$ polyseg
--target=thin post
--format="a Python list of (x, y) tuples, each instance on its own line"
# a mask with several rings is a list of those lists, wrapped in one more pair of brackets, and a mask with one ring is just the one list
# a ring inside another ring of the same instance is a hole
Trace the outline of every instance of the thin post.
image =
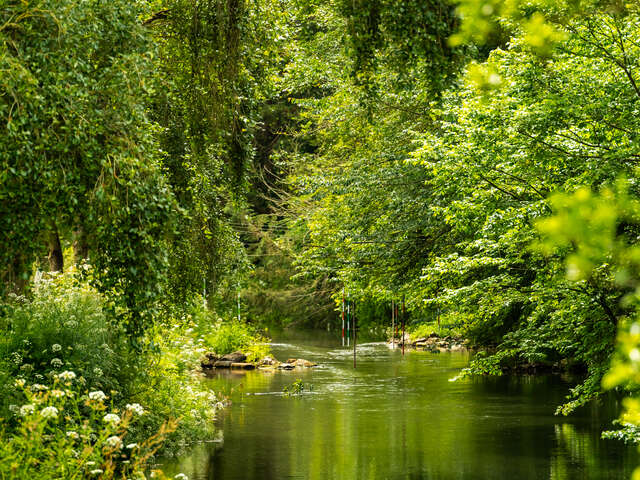
[(394, 302), (394, 310), (395, 314), (396, 324), (395, 336), (397, 337), (398, 335), (399, 321), (398, 310), (398, 306), (397, 302)]
[(240, 293), (239, 286), (238, 284), (237, 291), (237, 320), (239, 321), (241, 320), (240, 309)]
[(405, 306), (405, 296), (403, 293), (402, 304), (402, 353), (404, 356), (405, 350), (405, 319), (406, 315)]
[(354, 370), (356, 367), (356, 354), (357, 332), (357, 325), (356, 306), (356, 302), (354, 299), (353, 306), (353, 316), (352, 314), (353, 322), (353, 362)]
[(392, 316), (391, 314), (392, 320), (392, 348), (395, 349), (395, 302), (396, 301), (392, 300)]
[(207, 309), (206, 308), (207, 306), (206, 295), (206, 277), (204, 277), (203, 280), (203, 308)]
[(342, 293), (341, 311), (342, 329), (342, 334), (341, 332), (342, 338), (342, 346), (344, 346), (345, 342), (345, 300), (344, 287)]
[(350, 344), (350, 333), (351, 313), (351, 302), (349, 298), (347, 298), (347, 346), (351, 345)]

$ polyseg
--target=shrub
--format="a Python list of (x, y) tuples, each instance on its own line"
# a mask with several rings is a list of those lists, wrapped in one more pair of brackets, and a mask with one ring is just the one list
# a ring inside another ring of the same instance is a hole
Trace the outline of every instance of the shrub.
[(249, 361), (257, 361), (271, 352), (264, 335), (255, 326), (234, 319), (226, 321), (220, 318), (216, 318), (211, 312), (195, 307), (188, 320), (197, 337), (202, 340), (201, 344), (211, 351), (221, 355), (238, 351), (246, 353)]
[(176, 323), (171, 326), (166, 325), (160, 326), (149, 332), (150, 341), (154, 344), (155, 350), (147, 354), (145, 368), (141, 369), (138, 379), (138, 389), (132, 393), (131, 399), (139, 402), (147, 407), (149, 413), (135, 426), (135, 436), (143, 438), (155, 432), (167, 418), (176, 418), (180, 427), (168, 436), (163, 446), (163, 454), (170, 455), (179, 454), (186, 445), (213, 437), (215, 430), (214, 421), (217, 411), (225, 406), (226, 400), (211, 390), (202, 379), (199, 366), (199, 359), (207, 349), (203, 344), (204, 340), (197, 336), (191, 324), (181, 325)]
[[(175, 426), (175, 422), (167, 422), (153, 435), (141, 442), (128, 443), (128, 435), (132, 425), (146, 414), (140, 405), (128, 405), (122, 410), (109, 405), (109, 396), (101, 391), (88, 391), (78, 383), (78, 378), (73, 371), (65, 371), (55, 376), (49, 384), (28, 384), (23, 380), (18, 380), (14, 383), (15, 397), (22, 397), (22, 403), (11, 407), (16, 427), (11, 436), (7, 438), (6, 429), (0, 433), (0, 478), (50, 479), (93, 478), (108, 479), (117, 478), (145, 478), (149, 460)], [(156, 477), (162, 477), (161, 472), (157, 472)]]
[(0, 340), (0, 415), (5, 435), (20, 434), (20, 418), (9, 411), (10, 405), (22, 405), (27, 400), (21, 392), (12, 387), (16, 380), (30, 384), (51, 384), (63, 370), (72, 370), (77, 375), (76, 384), (87, 389), (106, 392), (113, 407), (125, 408), (127, 404), (138, 403), (148, 412), (129, 427), (128, 436), (134, 443), (155, 435), (169, 419), (176, 419), (179, 427), (167, 433), (161, 448), (165, 454), (178, 450), (178, 446), (211, 437), (214, 432), (213, 420), (216, 412), (225, 403), (200, 380), (198, 360), (205, 348), (201, 338), (197, 344), (194, 332), (180, 326), (161, 325), (149, 331), (139, 342), (147, 346), (144, 351), (136, 352), (130, 348), (124, 331), (111, 323), (104, 297), (80, 280), (73, 272), (44, 277), (35, 283), (32, 298), (14, 297), (10, 304), (4, 306), (4, 315), (0, 320), (5, 334)]
[[(111, 324), (103, 308), (104, 300), (100, 294), (86, 284), (77, 282), (74, 274), (48, 275), (35, 283), (32, 298), (14, 297), (12, 302), (5, 306), (5, 316), (0, 320), (4, 334), (0, 339), (0, 358), (4, 359), (0, 364), (0, 375), (6, 381), (12, 378), (21, 378), (31, 382), (41, 383), (46, 379), (51, 379), (58, 373), (65, 370), (72, 370), (77, 373), (79, 382), (106, 391), (120, 391), (126, 382), (125, 377), (130, 374), (122, 370), (122, 365), (127, 365), (127, 348), (123, 332)], [(3, 395), (4, 412), (12, 396)]]

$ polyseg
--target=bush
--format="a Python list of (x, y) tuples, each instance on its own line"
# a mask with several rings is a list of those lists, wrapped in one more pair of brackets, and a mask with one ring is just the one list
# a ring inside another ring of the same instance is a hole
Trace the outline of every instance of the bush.
[(146, 406), (149, 412), (135, 427), (135, 435), (143, 438), (155, 432), (167, 418), (176, 418), (180, 427), (168, 436), (163, 446), (163, 455), (178, 455), (186, 445), (211, 438), (215, 433), (214, 419), (218, 410), (226, 405), (226, 400), (211, 390), (203, 380), (200, 371), (200, 358), (208, 349), (204, 345), (204, 340), (197, 335), (193, 324), (187, 314), (182, 324), (176, 321), (173, 325), (161, 325), (149, 332), (149, 340), (156, 348), (146, 355), (146, 367), (141, 369), (138, 379), (138, 388), (130, 398)]
[[(149, 460), (175, 426), (174, 422), (165, 423), (158, 431), (143, 442), (128, 443), (129, 429), (146, 413), (140, 405), (131, 404), (120, 410), (108, 404), (109, 396), (101, 391), (88, 391), (81, 386), (75, 373), (71, 371), (65, 371), (53, 377), (50, 384), (28, 384), (23, 380), (17, 380), (14, 384), (15, 396), (23, 399), (20, 404), (10, 406), (17, 427), (7, 439), (7, 431), (0, 432), (0, 478), (49, 479), (93, 478), (110, 479), (117, 477), (144, 479)], [(161, 472), (154, 472), (155, 477), (162, 477)]]
[(201, 344), (211, 351), (221, 355), (237, 351), (241, 351), (247, 355), (249, 361), (256, 361), (271, 353), (265, 337), (255, 326), (234, 319), (225, 321), (220, 318), (216, 318), (213, 313), (195, 306), (193, 311), (189, 317), (188, 322)]
[[(121, 391), (127, 382), (128, 372), (122, 370), (122, 365), (128, 365), (126, 341), (123, 332), (110, 322), (104, 310), (104, 301), (102, 296), (88, 285), (77, 282), (73, 274), (53, 274), (41, 279), (35, 283), (32, 298), (14, 297), (12, 302), (5, 306), (5, 316), (0, 320), (4, 334), (0, 340), (0, 358), (5, 359), (0, 365), (0, 376), (6, 385), (10, 378), (21, 378), (29, 382), (42, 383), (46, 379), (50, 380), (58, 373), (64, 370), (72, 370), (78, 374), (78, 383), (107, 391)], [(2, 395), (2, 411), (5, 411), (12, 396)]]
[[(215, 433), (214, 421), (217, 411), (227, 403), (202, 380), (198, 361), (204, 352), (214, 350), (226, 353), (239, 349), (249, 354), (251, 360), (268, 354), (268, 346), (255, 343), (265, 340), (253, 328), (238, 322), (213, 321), (213, 314), (199, 306), (179, 319), (169, 316), (138, 341), (147, 347), (141, 352), (132, 351), (124, 331), (112, 322), (103, 296), (81, 281), (74, 272), (48, 276), (35, 283), (32, 298), (14, 297), (10, 303), (3, 306), (0, 326), (4, 331), (0, 344), (0, 455), (8, 459), (0, 469), (0, 476), (13, 469), (28, 478), (65, 477), (67, 470), (86, 478), (85, 462), (95, 462), (96, 470), (104, 470), (99, 478), (112, 478), (117, 468), (112, 466), (118, 460), (134, 463), (128, 453), (109, 456), (100, 449), (101, 435), (106, 435), (87, 396), (88, 391), (107, 392), (110, 411), (127, 418), (126, 404), (139, 404), (146, 414), (126, 424), (126, 431), (110, 432), (122, 437), (126, 434), (129, 442), (143, 444), (161, 432), (162, 442), (154, 443), (154, 449), (162, 449), (163, 454), (179, 453), (187, 444), (212, 438)], [(76, 444), (65, 436), (65, 428), (88, 429), (89, 444)], [(65, 370), (74, 372), (74, 389), (60, 387), (60, 376)], [(57, 410), (56, 418), (41, 418), (40, 412), (49, 405)], [(23, 416), (15, 412), (25, 405), (33, 405), (34, 411)], [(73, 456), (89, 448), (97, 459)], [(32, 448), (39, 466), (31, 465), (27, 455)], [(54, 396), (53, 391), (64, 393), (59, 397)], [(70, 461), (68, 468), (59, 465)], [(14, 385), (31, 385), (16, 389)], [(29, 435), (35, 435), (30, 445)]]
[(128, 436), (134, 443), (153, 436), (170, 419), (176, 419), (180, 427), (167, 434), (161, 447), (164, 453), (178, 450), (178, 446), (211, 437), (214, 433), (213, 420), (216, 412), (225, 403), (200, 380), (198, 360), (205, 348), (192, 330), (183, 327), (162, 325), (148, 331), (140, 343), (149, 346), (142, 352), (133, 351), (129, 346), (125, 332), (110, 321), (104, 297), (80, 280), (74, 271), (64, 274), (48, 275), (35, 283), (32, 298), (16, 297), (3, 309), (4, 314), (0, 321), (5, 334), (0, 340), (0, 420), (0, 428), (6, 435), (19, 434), (21, 419), (9, 410), (10, 405), (22, 405), (26, 400), (22, 392), (12, 387), (16, 380), (28, 384), (52, 384), (60, 372), (67, 370), (75, 372), (78, 387), (107, 392), (114, 408), (122, 408), (129, 403), (140, 403), (147, 413), (129, 428)]

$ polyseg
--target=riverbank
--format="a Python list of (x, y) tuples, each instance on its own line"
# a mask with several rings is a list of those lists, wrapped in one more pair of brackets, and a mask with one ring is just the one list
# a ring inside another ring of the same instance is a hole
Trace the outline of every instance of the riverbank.
[(414, 336), (409, 334), (405, 334), (404, 338), (395, 336), (391, 339), (387, 340), (387, 343), (392, 346), (402, 346), (403, 342), (406, 348), (427, 351), (431, 353), (435, 353), (454, 352), (467, 350), (469, 345), (469, 341), (460, 337), (454, 337), (449, 335), (441, 336), (433, 331), (427, 336)]

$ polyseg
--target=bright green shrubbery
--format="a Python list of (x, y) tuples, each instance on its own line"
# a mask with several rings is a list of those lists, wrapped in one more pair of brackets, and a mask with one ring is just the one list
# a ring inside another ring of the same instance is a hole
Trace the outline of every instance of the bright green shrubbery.
[(179, 428), (168, 436), (164, 445), (163, 454), (179, 454), (186, 445), (212, 437), (215, 432), (214, 423), (216, 412), (226, 404), (226, 400), (212, 391), (202, 381), (202, 376), (199, 372), (200, 359), (205, 352), (209, 350), (197, 333), (191, 315), (187, 314), (173, 323), (155, 327), (148, 335), (156, 349), (147, 355), (147, 365), (140, 371), (138, 389), (133, 398), (148, 406), (149, 414), (136, 427), (137, 434), (144, 437), (154, 433), (166, 418), (176, 418), (179, 422)]
[[(163, 454), (178, 453), (185, 445), (212, 437), (215, 433), (214, 420), (217, 411), (225, 406), (225, 400), (210, 390), (199, 372), (199, 359), (208, 351), (229, 352), (241, 349), (255, 359), (268, 353), (268, 346), (255, 343), (263, 340), (255, 330), (239, 322), (224, 323), (201, 306), (179, 316), (166, 314), (163, 322), (148, 330), (138, 343), (145, 346), (141, 352), (133, 349), (124, 331), (112, 322), (104, 297), (86, 284), (75, 271), (63, 274), (47, 275), (37, 281), (29, 297), (14, 297), (0, 308), (0, 324), (3, 334), (0, 338), (0, 478), (142, 478), (149, 473), (148, 458), (160, 450)], [(114, 423), (105, 422), (105, 415), (116, 415), (109, 417)], [(126, 445), (138, 445), (127, 450)]]
[[(103, 479), (122, 478), (144, 479), (148, 470), (148, 460), (157, 451), (169, 432), (175, 429), (176, 425), (172, 420), (166, 423), (153, 435), (143, 441), (132, 440), (130, 433), (132, 427), (148, 413), (138, 404), (128, 404), (121, 408), (114, 407), (109, 395), (100, 390), (87, 390), (73, 371), (65, 371), (51, 377), (47, 384), (27, 383), (22, 379), (17, 379), (12, 386), (16, 393), (15, 397), (22, 397), (22, 403), (11, 405), (11, 410), (15, 417), (15, 426), (10, 437), (0, 439), (0, 478), (45, 479), (99, 478)], [(155, 472), (155, 477), (161, 477), (161, 472)]]
[[(42, 383), (51, 380), (59, 372), (72, 369), (77, 375), (79, 384), (107, 391), (116, 391), (121, 393), (130, 381), (131, 374), (129, 367), (131, 360), (123, 332), (109, 321), (103, 309), (104, 301), (101, 295), (85, 284), (77, 282), (73, 274), (48, 276), (36, 281), (32, 298), (14, 297), (12, 302), (5, 306), (5, 315), (0, 318), (3, 334), (0, 340), (0, 358), (4, 359), (1, 369), (5, 379), (20, 378), (29, 382)], [(4, 390), (0, 402), (1, 412), (5, 412), (15, 394)], [(126, 371), (122, 369), (123, 364), (128, 366)]]
[(202, 345), (211, 351), (221, 355), (237, 351), (241, 351), (246, 354), (249, 361), (258, 361), (270, 352), (267, 340), (258, 328), (246, 323), (236, 320), (224, 321), (208, 312), (200, 310), (193, 313), (192, 323), (194, 330)]

